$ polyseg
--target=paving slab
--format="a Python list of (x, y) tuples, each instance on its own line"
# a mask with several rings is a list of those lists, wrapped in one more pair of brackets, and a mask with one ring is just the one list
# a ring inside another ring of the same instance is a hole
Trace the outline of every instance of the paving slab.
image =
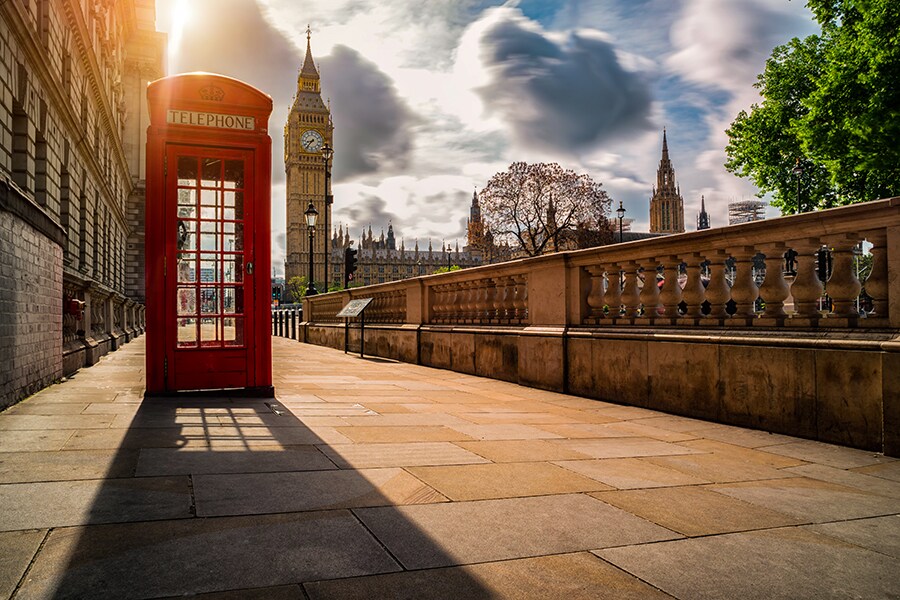
[(718, 483), (741, 481), (766, 480), (782, 477), (787, 478), (793, 475), (767, 465), (750, 462), (718, 453), (709, 453), (678, 456), (668, 456), (648, 457), (646, 460), (660, 466), (676, 470), (695, 477)]
[[(300, 585), (287, 585), (270, 587), (247, 589), (248, 588), (219, 592), (215, 592), (192, 595), (189, 597), (198, 600), (307, 600), (302, 588)], [(184, 599), (184, 595), (170, 596), (164, 598), (160, 598), (155, 600), (169, 600)]]
[(759, 430), (748, 429), (721, 424), (709, 424), (708, 428), (697, 429), (692, 432), (697, 436), (707, 439), (715, 440), (749, 448), (757, 448), (800, 441), (798, 438)]
[(0, 598), (6, 599), (11, 597), (34, 556), (38, 550), (47, 533), (47, 530), (29, 530), (24, 531), (0, 532)]
[(22, 452), (45, 451), (54, 451), (62, 449), (76, 431), (72, 430), (37, 431), (4, 431), (0, 438), (0, 452)]
[(660, 600), (672, 598), (588, 553), (577, 553), (426, 570), (303, 584), (311, 600), (370, 600), (374, 598), (389, 598), (393, 600), (459, 600), (465, 598), (541, 599), (564, 598), (568, 600)]
[(410, 506), (355, 509), (356, 513), (366, 526), (407, 569), (415, 569), (571, 552), (621, 545), (635, 544), (677, 538), (677, 534), (585, 495), (565, 495)]
[(0, 531), (69, 526), (73, 525), (122, 522), (190, 517), (191, 497), (188, 477), (172, 478), (139, 478), (10, 484), (0, 485)]
[(131, 477), (134, 473), (138, 455), (138, 450), (99, 450), (101, 451), (21, 452), (10, 452), (0, 453), (0, 483), (22, 483), (31, 482)]
[(667, 488), (604, 492), (590, 494), (595, 497), (635, 515), (690, 537), (778, 527), (798, 524), (798, 520), (783, 514), (769, 510), (699, 487), (680, 488), (668, 487)]
[(808, 523), (815, 523), (838, 520), (852, 519), (900, 513), (900, 504), (897, 500), (842, 485), (806, 478), (790, 478), (777, 480), (746, 482), (712, 486), (711, 489), (744, 501), (789, 515)]
[(895, 462), (897, 460), (877, 453), (808, 440), (794, 442), (766, 447), (767, 452), (800, 459), (808, 462), (817, 463), (844, 469)]
[(466, 464), (483, 463), (487, 460), (450, 442), (417, 442), (412, 443), (346, 444), (334, 444), (320, 447), (323, 453), (341, 468), (358, 468)]
[(219, 473), (248, 473), (290, 471), (305, 471), (335, 469), (335, 464), (314, 446), (290, 446), (281, 448), (256, 448), (251, 451), (236, 448), (215, 450), (192, 448), (147, 448), (140, 450), (135, 475), (140, 476), (181, 475)]
[(533, 426), (520, 424), (492, 424), (488, 425), (466, 424), (456, 424), (449, 427), (466, 435), (471, 439), (480, 440), (515, 440), (538, 439), (552, 439), (562, 437), (554, 433)]
[(458, 441), (472, 440), (473, 438), (457, 430), (442, 426), (408, 426), (404, 427), (388, 426), (351, 426), (336, 428), (339, 433), (356, 443), (409, 442), (425, 442)]
[(458, 446), (494, 462), (549, 461), (587, 459), (588, 455), (556, 445), (546, 440), (492, 440), (469, 442), (457, 442)]
[(739, 598), (743, 600), (790, 600), (849, 599), (885, 600), (897, 598), (900, 587), (900, 565), (896, 559), (836, 539), (799, 528), (785, 528), (706, 537), (637, 546), (597, 550), (595, 554), (655, 587), (680, 599), (708, 599)]
[(651, 462), (638, 458), (621, 458), (617, 459), (597, 459), (574, 461), (559, 461), (554, 464), (594, 479), (619, 489), (635, 489), (695, 485), (709, 483), (709, 481), (683, 473), (679, 471), (656, 465)]
[(48, 599), (110, 599), (123, 600), (183, 595), (300, 583), (304, 581), (368, 575), (399, 570), (398, 565), (346, 510), (253, 517), (237, 517), (60, 529), (51, 532), (15, 600)]
[(211, 516), (243, 515), (376, 506), (416, 504), (447, 501), (446, 497), (400, 468), (249, 474), (232, 474), (198, 475), (192, 479), (197, 515), (202, 517)]
[(900, 482), (881, 478), (863, 473), (836, 468), (818, 464), (809, 464), (785, 469), (783, 471), (799, 476), (826, 481), (868, 492), (900, 499)]
[(42, 415), (46, 416), (55, 415), (75, 415), (80, 414), (91, 405), (83, 402), (79, 403), (45, 403), (29, 402), (27, 403), (21, 403), (8, 408), (4, 413), (6, 415)]
[(760, 465), (770, 466), (779, 469), (807, 464), (804, 460), (767, 452), (763, 449), (751, 449), (738, 445), (715, 440), (701, 439), (696, 439), (678, 443), (683, 446), (704, 452), (712, 453), (738, 460)]
[(459, 466), (409, 467), (408, 471), (451, 499), (457, 501), (573, 493), (612, 489), (593, 479), (585, 477), (549, 463), (528, 463), (501, 463)]
[(892, 557), (900, 560), (900, 515), (888, 516), (819, 524), (803, 527), (810, 531), (840, 539), (845, 541)]
[(16, 430), (35, 430), (39, 431), (54, 430), (89, 429), (108, 429), (115, 417), (108, 415), (35, 415), (9, 414), (4, 412), (0, 416), (0, 431), (6, 432)]
[(860, 473), (890, 480), (900, 482), (900, 461), (893, 461), (880, 464), (856, 468), (853, 469), (854, 472)]
[(592, 458), (618, 458), (699, 454), (703, 451), (676, 444), (665, 442), (643, 437), (627, 437), (625, 438), (565, 440), (555, 440), (550, 442)]

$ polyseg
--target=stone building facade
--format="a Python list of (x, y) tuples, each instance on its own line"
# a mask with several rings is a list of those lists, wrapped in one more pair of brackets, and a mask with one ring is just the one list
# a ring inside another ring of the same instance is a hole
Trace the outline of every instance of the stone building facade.
[(653, 190), (652, 196), (650, 200), (650, 232), (664, 234), (681, 233), (685, 231), (684, 222), (684, 207), (683, 198), (676, 183), (674, 168), (670, 159), (667, 144), (666, 133), (664, 129), (663, 135), (662, 154), (657, 175), (657, 183)]
[(144, 96), (147, 82), (163, 75), (165, 37), (155, 31), (155, 0), (18, 0), (0, 2), (0, 319), (0, 407), (7, 406), (63, 376), (97, 361), (99, 357), (142, 332), (143, 270), (142, 237), (144, 137), (148, 121)]
[(418, 276), (431, 274), (441, 267), (458, 266), (462, 268), (477, 266), (482, 264), (482, 256), (479, 251), (461, 250), (458, 244), (454, 248), (449, 245), (434, 249), (430, 239), (427, 250), (419, 248), (418, 239), (412, 249), (406, 249), (403, 240), (398, 247), (393, 226), (389, 224), (386, 236), (383, 230), (379, 238), (374, 237), (371, 226), (360, 237), (358, 244), (350, 239), (349, 232), (343, 232), (343, 226), (333, 233), (331, 241), (330, 270), (332, 265), (336, 281), (343, 281), (344, 263), (344, 249), (353, 245), (358, 249), (357, 261), (358, 267), (353, 285), (367, 285), (395, 281)]

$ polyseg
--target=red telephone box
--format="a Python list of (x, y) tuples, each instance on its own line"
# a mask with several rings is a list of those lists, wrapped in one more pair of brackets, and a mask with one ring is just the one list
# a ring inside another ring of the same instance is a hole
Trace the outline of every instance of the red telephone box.
[(271, 141), (266, 129), (273, 105), (270, 97), (241, 81), (208, 73), (190, 73), (163, 78), (148, 85), (150, 124), (148, 128), (145, 223), (147, 351), (147, 394), (165, 394), (179, 391), (240, 388), (245, 394), (272, 395), (270, 308), (270, 215)]

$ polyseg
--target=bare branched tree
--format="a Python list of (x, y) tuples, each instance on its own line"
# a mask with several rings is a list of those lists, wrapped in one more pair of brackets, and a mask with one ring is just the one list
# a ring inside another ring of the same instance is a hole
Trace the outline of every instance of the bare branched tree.
[(607, 216), (611, 201), (600, 183), (594, 181), (590, 176), (563, 169), (559, 164), (514, 162), (506, 171), (494, 175), (479, 195), (485, 221), (497, 241), (506, 241), (529, 256), (536, 256), (547, 252), (601, 245), (612, 240)]

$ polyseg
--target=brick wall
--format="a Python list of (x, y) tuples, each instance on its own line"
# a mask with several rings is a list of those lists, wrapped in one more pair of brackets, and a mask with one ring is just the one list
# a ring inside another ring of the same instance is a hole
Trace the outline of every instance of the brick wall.
[(0, 410), (58, 379), (62, 374), (62, 317), (60, 303), (62, 295), (62, 248), (16, 215), (0, 209)]

